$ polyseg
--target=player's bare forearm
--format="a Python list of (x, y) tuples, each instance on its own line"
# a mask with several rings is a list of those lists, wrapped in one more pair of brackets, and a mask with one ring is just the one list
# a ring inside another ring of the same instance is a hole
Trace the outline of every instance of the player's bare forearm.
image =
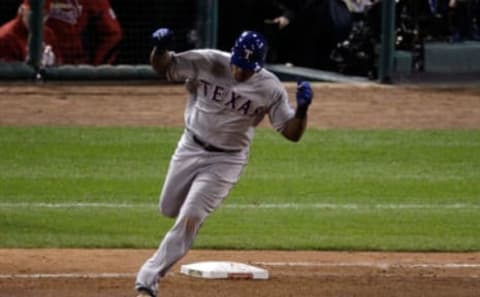
[(297, 107), (294, 115), (287, 123), (282, 133), (286, 138), (294, 142), (298, 142), (301, 138), (305, 131), (307, 124), (307, 115), (308, 109), (313, 97), (313, 92), (309, 83), (305, 81), (297, 81), (297, 91), (296, 95), (297, 103)]
[(289, 140), (294, 142), (298, 142), (300, 140), (306, 129), (307, 123), (307, 117), (305, 114), (304, 117), (299, 117), (295, 116), (288, 121), (283, 131), (282, 130), (282, 135)]
[(170, 63), (171, 63), (172, 57), (170, 52), (163, 50), (164, 51), (160, 51), (155, 47), (154, 47), (150, 55), (150, 62), (154, 70), (158, 73), (161, 78), (165, 78), (166, 76), (166, 71)]

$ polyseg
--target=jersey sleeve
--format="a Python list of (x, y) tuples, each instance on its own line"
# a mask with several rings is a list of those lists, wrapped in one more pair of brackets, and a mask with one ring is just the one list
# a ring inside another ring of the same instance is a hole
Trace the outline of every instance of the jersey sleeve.
[(173, 53), (173, 58), (172, 62), (167, 70), (167, 79), (171, 81), (184, 81), (188, 78), (197, 78), (198, 74), (201, 69), (208, 69), (211, 60), (207, 51), (203, 50), (190, 50), (185, 52), (177, 53)]
[(281, 131), (285, 128), (286, 122), (294, 116), (294, 110), (291, 106), (288, 99), (288, 95), (284, 87), (279, 87), (273, 96), (274, 100), (272, 105), (270, 106), (268, 114), (271, 124), (276, 131)]

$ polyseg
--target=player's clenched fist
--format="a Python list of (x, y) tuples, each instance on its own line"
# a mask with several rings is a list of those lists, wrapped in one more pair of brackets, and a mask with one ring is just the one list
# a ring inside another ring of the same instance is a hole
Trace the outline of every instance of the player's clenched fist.
[(160, 28), (158, 29), (152, 33), (152, 40), (153, 44), (157, 49), (157, 51), (162, 52), (168, 49), (168, 48), (171, 44), (173, 40), (174, 33), (171, 29), (167, 28)]
[(296, 95), (297, 103), (297, 107), (306, 108), (311, 104), (312, 99), (313, 95), (313, 91), (312, 90), (309, 82), (305, 81), (298, 81), (297, 84), (297, 91)]

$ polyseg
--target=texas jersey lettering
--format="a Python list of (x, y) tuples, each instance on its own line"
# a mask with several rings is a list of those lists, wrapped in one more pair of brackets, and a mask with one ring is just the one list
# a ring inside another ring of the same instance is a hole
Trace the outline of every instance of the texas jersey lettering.
[[(288, 96), (281, 82), (273, 75), (264, 69), (257, 71), (248, 81), (239, 83), (232, 76), (230, 70), (230, 54), (213, 49), (201, 49), (180, 53), (175, 53), (173, 62), (167, 73), (168, 79), (174, 81), (183, 81), (189, 79), (189, 83), (196, 88), (189, 87), (190, 94), (185, 115), (185, 120), (187, 128), (203, 139), (212, 139), (212, 144), (231, 149), (243, 149), (248, 147), (253, 137), (253, 128), (259, 124), (266, 115), (268, 115), (273, 127), (279, 131), (283, 128), (287, 120), (293, 116), (293, 110), (288, 103)], [(228, 134), (224, 131), (236, 131)]]

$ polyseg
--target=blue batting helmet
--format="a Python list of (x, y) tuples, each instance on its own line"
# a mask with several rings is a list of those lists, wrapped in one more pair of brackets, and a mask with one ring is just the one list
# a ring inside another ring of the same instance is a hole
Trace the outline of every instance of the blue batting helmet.
[(237, 39), (232, 49), (231, 58), (231, 64), (235, 65), (243, 69), (255, 71), (259, 71), (263, 66), (265, 61), (267, 50), (267, 43), (265, 38), (259, 33), (252, 31), (244, 31)]

